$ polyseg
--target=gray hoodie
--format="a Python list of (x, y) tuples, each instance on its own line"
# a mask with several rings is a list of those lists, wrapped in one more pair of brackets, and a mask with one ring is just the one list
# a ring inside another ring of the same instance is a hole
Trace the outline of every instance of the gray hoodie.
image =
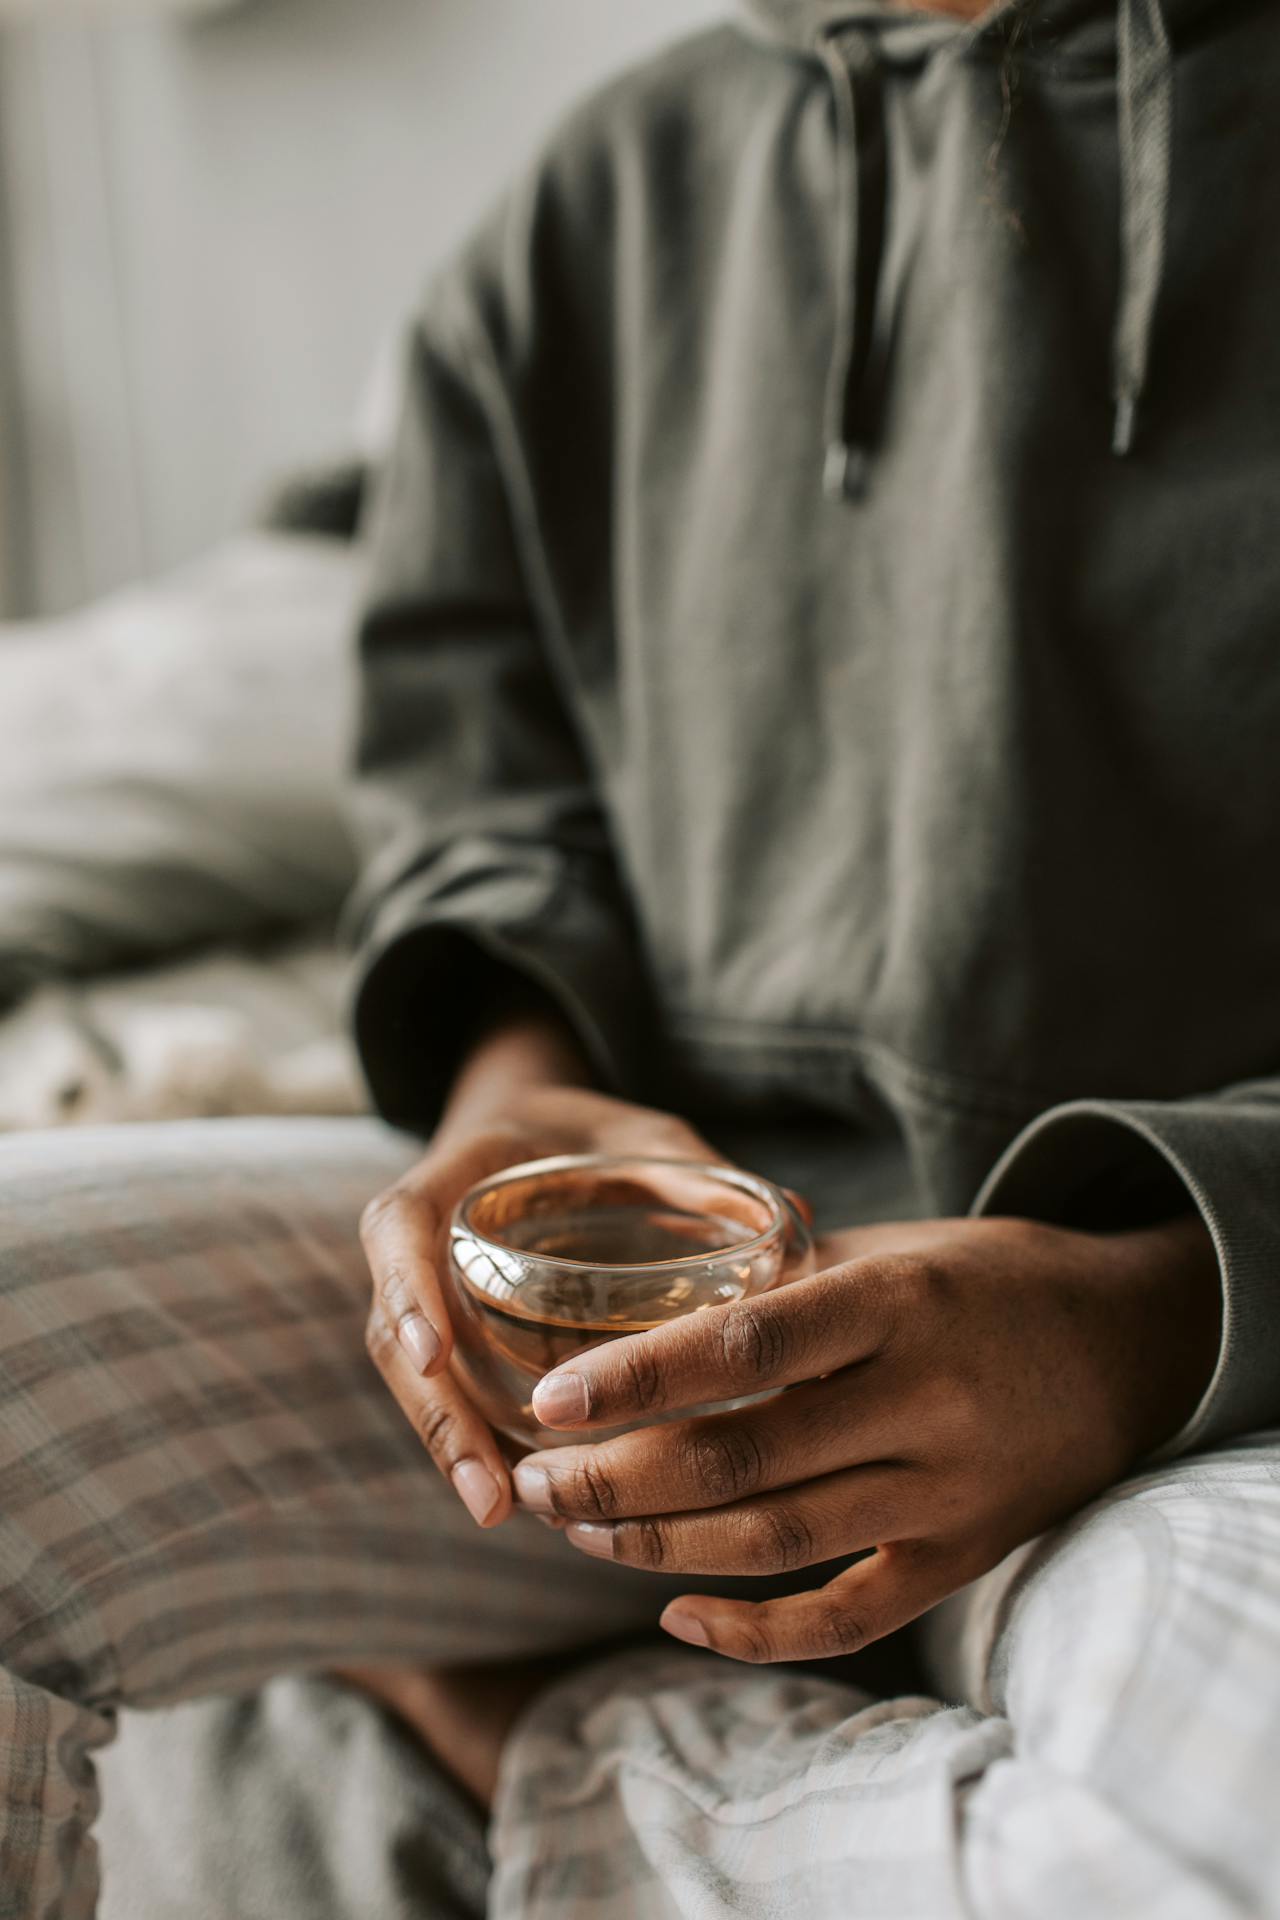
[(1280, 9), (1273, 0), (1027, 0), (971, 26), (869, 5), (756, 0), (741, 17), (624, 76), (577, 111), (425, 299), (412, 334), (400, 435), (372, 523), (358, 806), (369, 859), (352, 915), (361, 950), (356, 1029), (375, 1100), (391, 1120), (428, 1130), (467, 1038), (523, 976), (553, 995), (613, 1086), (702, 1116), (737, 1153), (819, 1188), (830, 1213), (999, 1211), (1103, 1228), (1199, 1207), (1219, 1249), (1227, 1303), (1221, 1364), (1182, 1446), (1280, 1420), (1280, 264), (1275, 241), (1280, 178)]

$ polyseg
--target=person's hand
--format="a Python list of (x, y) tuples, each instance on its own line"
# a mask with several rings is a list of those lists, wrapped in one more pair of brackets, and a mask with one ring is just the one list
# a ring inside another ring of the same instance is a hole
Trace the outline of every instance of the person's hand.
[(370, 1203), (361, 1220), (361, 1236), (374, 1287), (365, 1340), (371, 1357), (428, 1451), (479, 1525), (495, 1526), (511, 1514), (510, 1473), (498, 1440), (450, 1368), (453, 1336), (437, 1264), (451, 1210), (473, 1184), (520, 1162), (571, 1153), (648, 1154), (713, 1162), (718, 1156), (693, 1128), (672, 1115), (627, 1103), (567, 1082), (588, 1070), (568, 1049), (563, 1033), (521, 1025), (504, 1031), (477, 1055), (457, 1090), (433, 1144), (408, 1174)]
[(1215, 1363), (1220, 1312), (1217, 1264), (1206, 1229), (1193, 1216), (1155, 1229), (1103, 1237), (1008, 1219), (939, 1221), (848, 1232), (818, 1244), (825, 1271), (757, 1298), (717, 1307), (592, 1350), (548, 1373), (534, 1393), (534, 1412), (552, 1429), (590, 1431), (784, 1387), (768, 1401), (530, 1456), (514, 1472), (521, 1503), (567, 1522), (566, 1537), (583, 1552), (670, 1575), (769, 1575), (875, 1550), (813, 1592), (759, 1602), (685, 1596), (668, 1606), (661, 1623), (675, 1637), (747, 1661), (803, 1660), (852, 1652), (910, 1620), (1099, 1493), (1175, 1432), (1194, 1409)]

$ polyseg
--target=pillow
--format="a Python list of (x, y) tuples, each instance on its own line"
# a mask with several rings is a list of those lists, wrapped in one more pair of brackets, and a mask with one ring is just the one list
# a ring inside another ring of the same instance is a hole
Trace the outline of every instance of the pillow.
[(354, 853), (340, 810), (354, 686), (348, 647), (358, 567), (355, 551), (343, 541), (255, 532), (235, 539), (207, 558), (159, 582), (132, 589), (66, 619), (0, 628), (0, 1002), (52, 975), (94, 972), (192, 946), (333, 917), (354, 877)]

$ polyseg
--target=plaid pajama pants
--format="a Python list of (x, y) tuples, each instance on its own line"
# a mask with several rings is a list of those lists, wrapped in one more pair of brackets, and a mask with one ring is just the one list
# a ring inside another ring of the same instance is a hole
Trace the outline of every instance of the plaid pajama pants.
[[(530, 1521), (481, 1535), (444, 1490), (362, 1353), (367, 1287), (353, 1226), (362, 1201), (402, 1169), (411, 1148), (371, 1122), (200, 1122), (0, 1141), (0, 1914), (7, 1920), (81, 1920), (97, 1903), (95, 1751), (110, 1739), (117, 1710), (252, 1690), (273, 1676), (361, 1660), (436, 1662), (534, 1654), (652, 1624), (669, 1588), (651, 1577), (587, 1561)], [(1280, 1438), (1272, 1434), (1132, 1480), (938, 1610), (925, 1625), (938, 1697), (875, 1701), (846, 1685), (790, 1671), (743, 1670), (698, 1654), (626, 1654), (582, 1669), (535, 1704), (511, 1742), (493, 1825), (490, 1912), (501, 1920), (836, 1920), (1239, 1920), (1280, 1914)]]

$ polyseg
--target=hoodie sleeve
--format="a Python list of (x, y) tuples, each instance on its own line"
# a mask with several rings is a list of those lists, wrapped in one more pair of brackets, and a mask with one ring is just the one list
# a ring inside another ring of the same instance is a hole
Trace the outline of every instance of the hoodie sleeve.
[(395, 1124), (429, 1132), (474, 1031), (519, 994), (544, 993), (565, 1013), (606, 1085), (627, 1084), (630, 1043), (644, 991), (633, 930), (584, 746), (554, 673), (527, 586), (508, 486), (483, 398), (495, 385), (476, 356), (417, 327), (397, 439), (373, 509), (369, 537), (369, 583), (359, 633), (360, 690), (354, 818), (363, 875), (347, 916), (358, 948), (353, 1022), (359, 1053), (377, 1108)]
[(987, 1178), (973, 1206), (975, 1215), (1014, 1215), (1082, 1227), (1198, 1209), (1216, 1248), (1223, 1289), (1223, 1331), (1217, 1365), (1201, 1403), (1183, 1430), (1161, 1451), (1168, 1456), (1280, 1423), (1280, 1079), (1234, 1087), (1215, 1094), (1175, 1102), (1081, 1101), (1054, 1108), (1038, 1118), (1013, 1142)]

